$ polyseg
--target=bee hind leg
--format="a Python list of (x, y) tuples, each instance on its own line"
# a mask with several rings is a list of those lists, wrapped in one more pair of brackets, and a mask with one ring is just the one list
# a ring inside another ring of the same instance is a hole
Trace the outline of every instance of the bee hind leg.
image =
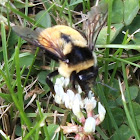
[(49, 79), (59, 74), (58, 70), (56, 70), (47, 75), (46, 82), (50, 88), (50, 91), (54, 94), (55, 94), (54, 87), (54, 86), (53, 82)]

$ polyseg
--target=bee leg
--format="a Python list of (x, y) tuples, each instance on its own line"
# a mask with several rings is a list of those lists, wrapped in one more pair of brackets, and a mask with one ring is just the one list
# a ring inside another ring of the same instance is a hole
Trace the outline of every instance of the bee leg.
[(75, 83), (77, 78), (76, 71), (73, 71), (70, 76), (70, 82), (72, 85), (72, 87), (75, 91), (76, 90)]
[(88, 93), (90, 89), (87, 83), (86, 83), (81, 80), (80, 79), (77, 73), (75, 72), (77, 71), (73, 71), (71, 74), (70, 79), (70, 81), (72, 85), (72, 89), (76, 91), (76, 85), (75, 87), (77, 81), (80, 86), (83, 92)]
[(88, 94), (89, 90), (90, 92), (90, 88), (88, 84), (89, 83), (84, 82), (81, 80), (80, 79), (77, 75), (77, 81), (81, 88), (84, 93)]
[(47, 75), (46, 82), (50, 88), (50, 91), (54, 94), (55, 94), (54, 87), (54, 86), (53, 82), (49, 79), (59, 74), (58, 70), (56, 70)]

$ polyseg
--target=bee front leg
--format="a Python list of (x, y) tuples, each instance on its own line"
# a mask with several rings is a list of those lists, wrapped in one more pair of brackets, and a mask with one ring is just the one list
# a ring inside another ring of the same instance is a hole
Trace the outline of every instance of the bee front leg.
[(77, 79), (77, 76), (76, 71), (73, 71), (70, 76), (70, 83), (72, 84), (72, 88), (75, 90), (76, 89), (75, 84), (77, 83), (75, 83)]
[(88, 93), (90, 89), (88, 83), (87, 84), (84, 80), (83, 82), (81, 78), (80, 80), (78, 73), (77, 75), (76, 71), (73, 71), (71, 74), (70, 78), (70, 82), (72, 85), (72, 89), (76, 91), (76, 85), (75, 87), (77, 81), (80, 86), (83, 92)]
[(54, 94), (55, 94), (54, 87), (54, 86), (53, 82), (49, 79), (59, 74), (58, 70), (56, 70), (47, 75), (46, 82), (50, 88), (50, 91)]
[(82, 81), (77, 74), (77, 81), (81, 88), (84, 93), (88, 94), (88, 93), (90, 90), (89, 84), (85, 81)]

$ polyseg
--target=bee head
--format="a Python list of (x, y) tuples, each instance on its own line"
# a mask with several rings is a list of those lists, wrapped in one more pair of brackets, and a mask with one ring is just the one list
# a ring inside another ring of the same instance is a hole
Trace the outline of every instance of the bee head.
[(86, 83), (89, 84), (91, 83), (92, 85), (94, 83), (98, 73), (98, 67), (97, 66), (93, 66), (85, 70), (79, 71), (81, 72), (77, 73), (80, 81), (86, 84)]

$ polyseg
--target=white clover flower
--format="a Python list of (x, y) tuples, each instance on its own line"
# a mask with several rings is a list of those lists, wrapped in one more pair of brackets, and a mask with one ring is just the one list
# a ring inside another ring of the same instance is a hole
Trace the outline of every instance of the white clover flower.
[(96, 107), (97, 101), (96, 102), (95, 97), (90, 97), (92, 98), (85, 98), (84, 100), (85, 108), (87, 112), (88, 113), (92, 112), (95, 107)]
[(72, 90), (67, 90), (67, 92), (64, 97), (65, 107), (71, 109), (72, 109), (73, 102), (75, 94), (74, 93)]
[(74, 113), (81, 122), (84, 120), (85, 120), (82, 112), (81, 111), (81, 107), (83, 107), (83, 105), (80, 94), (76, 94), (73, 101), (72, 108), (73, 113)]
[(55, 84), (55, 85), (59, 85), (63, 87), (67, 87), (70, 81), (70, 79), (69, 78), (59, 77), (61, 78), (57, 78)]
[(63, 87), (60, 85), (56, 85), (55, 83), (54, 87), (55, 93), (56, 93), (54, 97), (56, 103), (61, 104), (65, 103), (64, 102), (64, 97), (66, 93), (64, 91)]
[(84, 108), (84, 103), (81, 97), (81, 94), (76, 94), (74, 98), (74, 102), (78, 101), (78, 102), (80, 106), (80, 108)]
[(59, 77), (61, 78), (57, 78), (55, 83), (54, 88), (56, 95), (54, 96), (55, 102), (59, 104), (63, 104), (64, 102), (66, 93), (64, 92), (64, 88), (63, 87), (68, 85), (69, 83), (69, 78)]
[(70, 79), (69, 78), (65, 78), (64, 81), (64, 87), (67, 87), (70, 82)]
[(92, 117), (88, 117), (86, 120), (84, 127), (84, 131), (87, 133), (91, 133), (95, 132), (96, 122), (96, 120)]
[(80, 86), (78, 85), (77, 89), (79, 94), (82, 93), (82, 90)]
[(106, 112), (106, 111), (103, 105), (99, 102), (98, 103), (98, 111), (99, 115), (100, 123), (104, 120)]
[(63, 88), (64, 84), (64, 80), (65, 82), (64, 77), (61, 77), (56, 79), (55, 85), (62, 86)]
[(90, 100), (93, 96), (94, 98), (94, 93), (91, 91), (89, 91), (88, 96), (88, 97)]

